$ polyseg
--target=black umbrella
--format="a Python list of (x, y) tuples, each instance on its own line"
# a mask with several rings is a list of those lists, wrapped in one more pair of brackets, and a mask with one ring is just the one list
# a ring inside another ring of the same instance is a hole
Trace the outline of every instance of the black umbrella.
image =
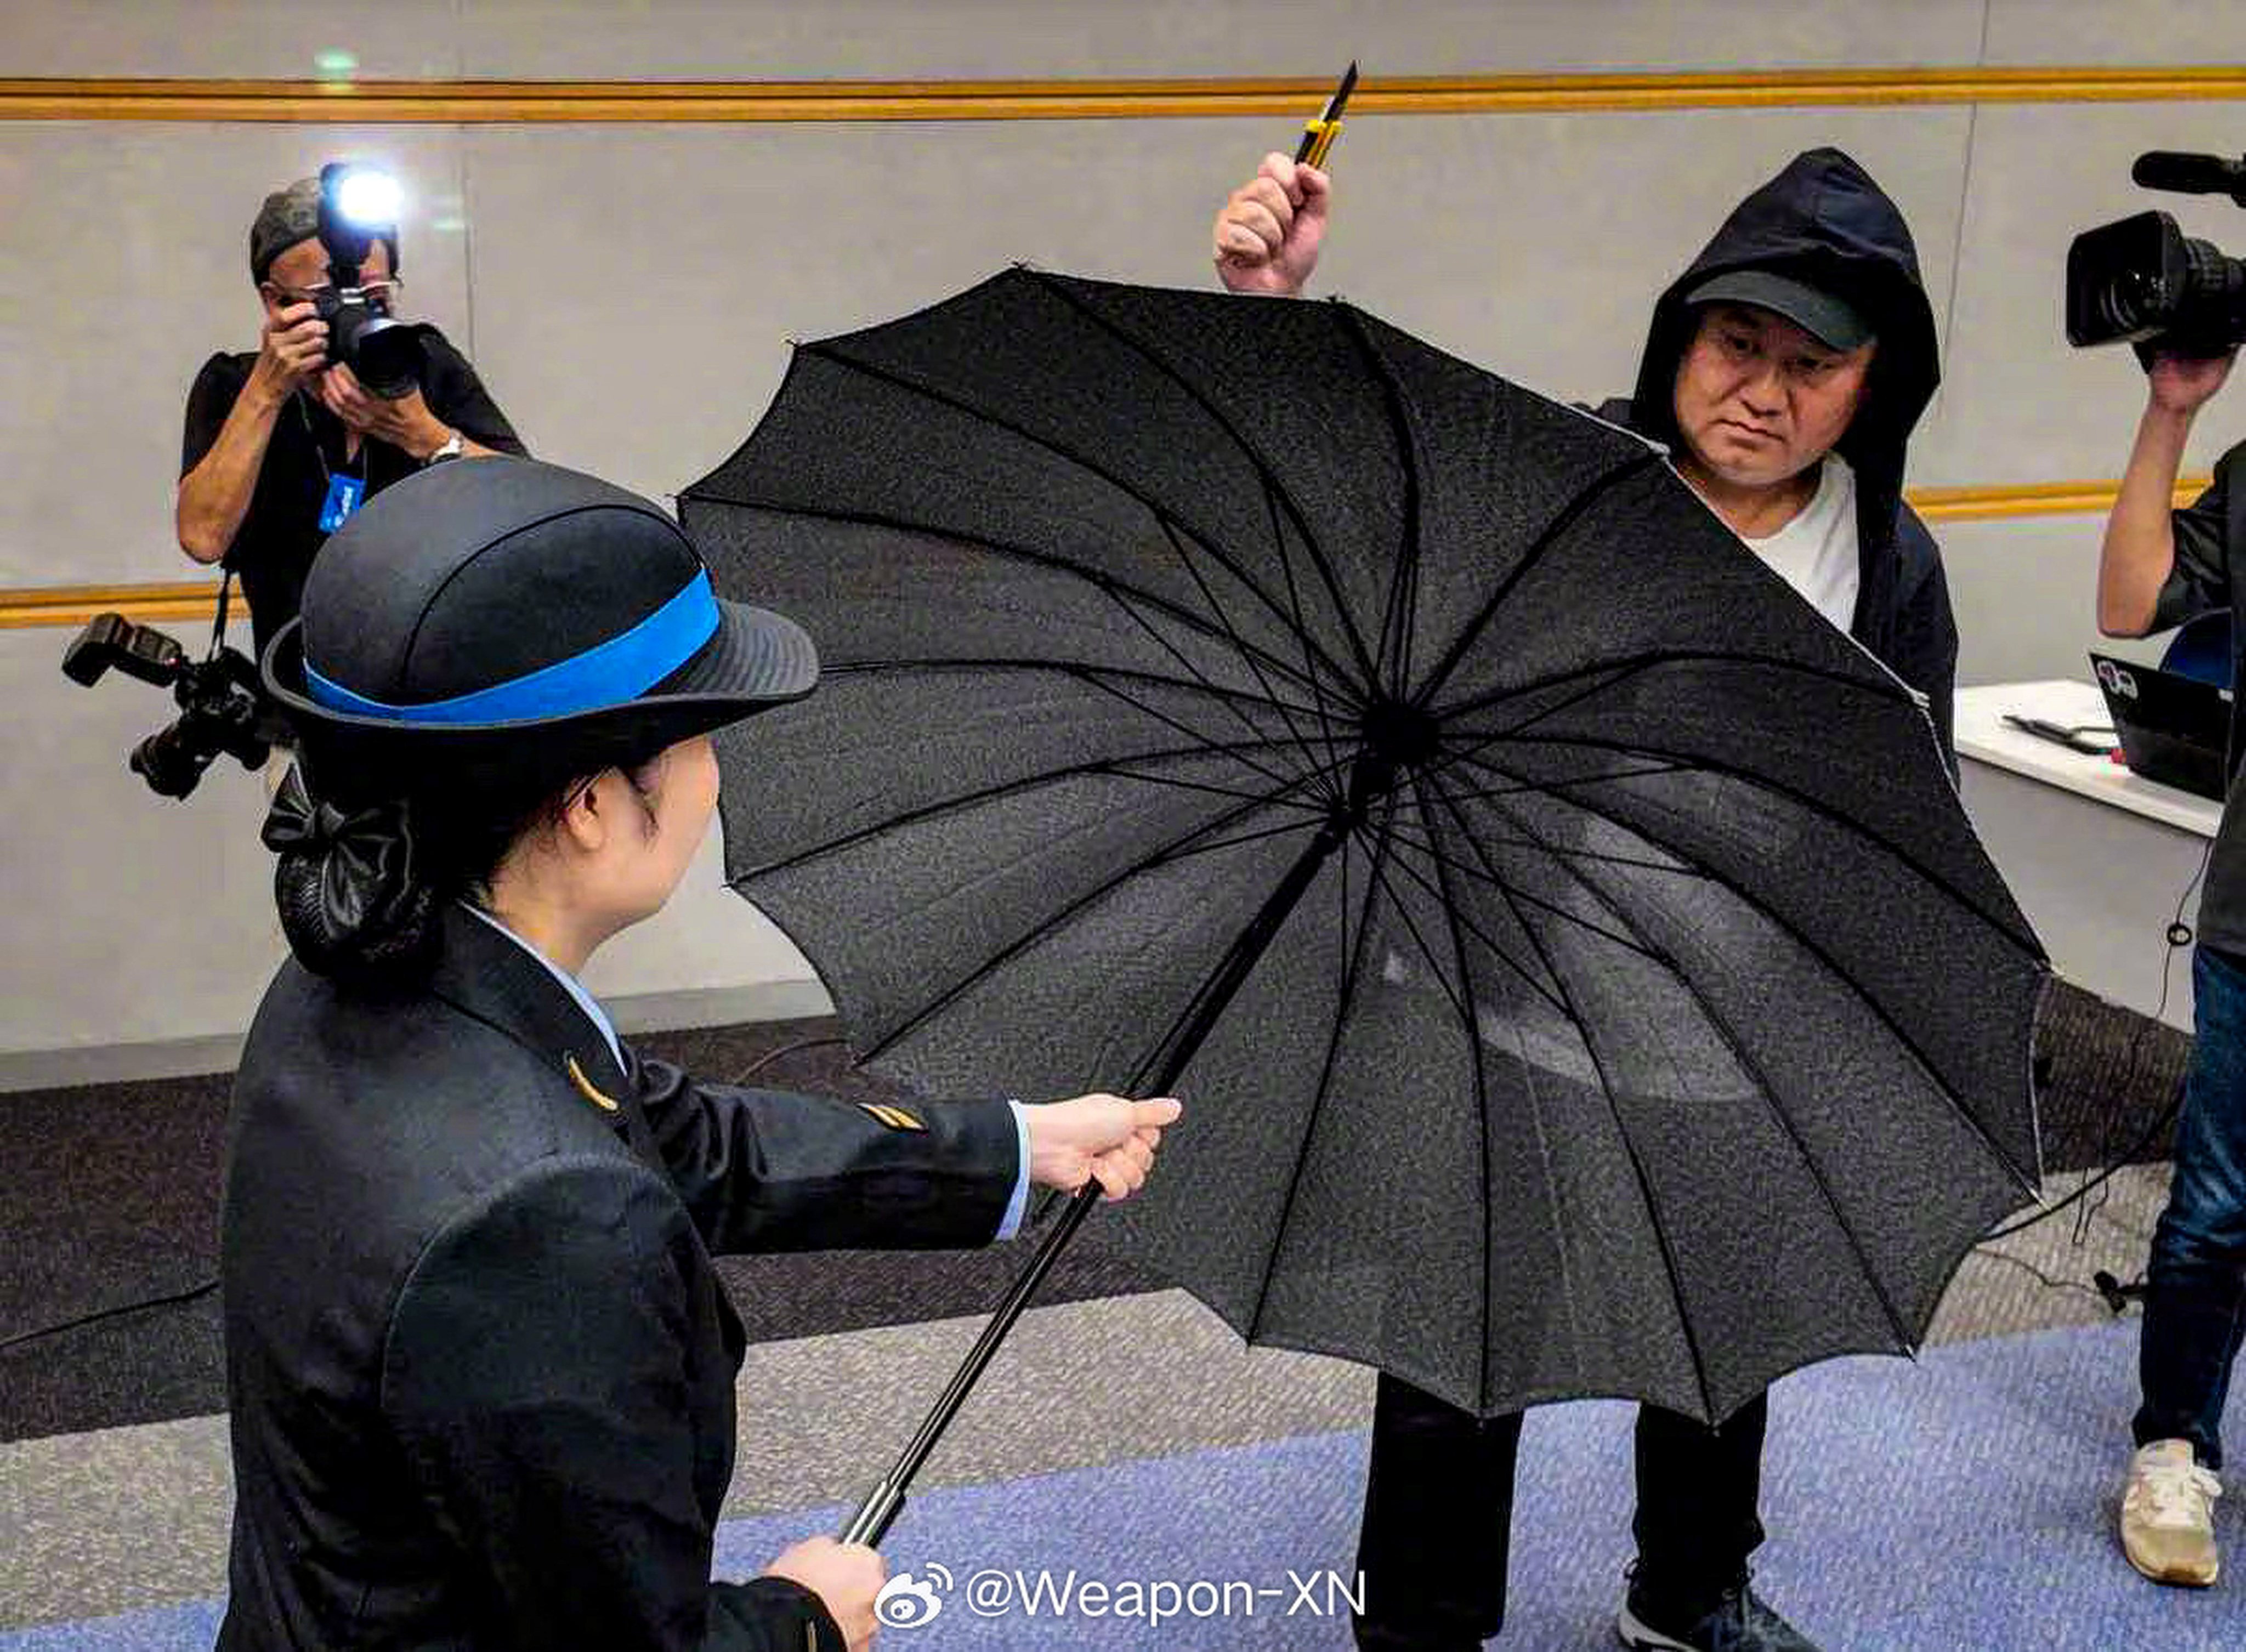
[[(721, 744), (728, 874), (813, 960), (862, 1057), (936, 1093), (1181, 1092), (1190, 1108), (1146, 1195), (1100, 1224), (1257, 1341), (1365, 1360), (1483, 1414), (1571, 1396), (1625, 1395), (1713, 1420), (1806, 1361), (1916, 1344), (1961, 1254), (2032, 1184), (2038, 1162), (2028, 1053), (2045, 960), (1959, 806), (1923, 704), (1742, 547), (1642, 440), (1446, 356), (1351, 307), (1147, 289), (1013, 270), (907, 319), (800, 347), (774, 405), (738, 452), (681, 496), (681, 515), (725, 590), (801, 619), (827, 663), (818, 693), (741, 727)], [(909, 1476), (1086, 1206), (1079, 1200), (854, 1534), (879, 1536)]]

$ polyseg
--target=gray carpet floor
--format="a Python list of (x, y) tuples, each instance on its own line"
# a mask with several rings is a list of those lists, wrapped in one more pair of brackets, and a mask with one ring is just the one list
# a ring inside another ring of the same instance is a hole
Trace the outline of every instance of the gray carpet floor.
[[(206, 1600), (221, 1590), (229, 1496), (211, 1300), (132, 1312), (0, 1352), (0, 1630)], [(1363, 1427), (1369, 1407), (1370, 1373), (1334, 1361), (1248, 1347), (1196, 1302), (1086, 1245), (1015, 1334), (922, 1479), (930, 1490)], [(1020, 1260), (997, 1249), (952, 1258), (841, 1256), (729, 1260), (726, 1276), (758, 1340), (743, 1370), (739, 1465), (727, 1514), (742, 1518), (850, 1499), (888, 1462)], [(14, 1132), (0, 1179), (12, 1265), (0, 1273), (0, 1335), (194, 1285), (208, 1275), (224, 1079), (0, 1098), (0, 1128)], [(2124, 1169), (2058, 1215), (1966, 1259), (1936, 1316), (1929, 1343), (1952, 1343), (2112, 1319), (2089, 1280), (2099, 1268), (2134, 1277), (2165, 1193), (2165, 1166), (2155, 1160)], [(2051, 1204), (2066, 1199), (2108, 1154), (2164, 1146), (2157, 1126), (2181, 1071), (2184, 1042), (2164, 1029), (2065, 993), (2047, 1016), (2039, 1045), (2050, 1069), (2044, 1093)], [(796, 1023), (653, 1036), (643, 1045), (712, 1076), (867, 1096), (893, 1092), (845, 1067), (823, 1024)]]

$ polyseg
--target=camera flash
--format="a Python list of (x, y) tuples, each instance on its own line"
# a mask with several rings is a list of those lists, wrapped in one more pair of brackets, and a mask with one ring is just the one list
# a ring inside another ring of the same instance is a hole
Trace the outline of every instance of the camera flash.
[(339, 213), (349, 221), (362, 228), (390, 228), (396, 222), (403, 195), (397, 180), (384, 171), (355, 169), (340, 179), (336, 193), (336, 205)]

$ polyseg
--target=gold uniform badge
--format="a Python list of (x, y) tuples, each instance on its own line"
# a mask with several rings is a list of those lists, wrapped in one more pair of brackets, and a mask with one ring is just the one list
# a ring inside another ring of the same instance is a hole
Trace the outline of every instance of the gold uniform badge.
[(904, 1109), (894, 1105), (861, 1102), (857, 1104), (866, 1112), (891, 1129), (901, 1131), (923, 1132), (927, 1129), (923, 1122)]

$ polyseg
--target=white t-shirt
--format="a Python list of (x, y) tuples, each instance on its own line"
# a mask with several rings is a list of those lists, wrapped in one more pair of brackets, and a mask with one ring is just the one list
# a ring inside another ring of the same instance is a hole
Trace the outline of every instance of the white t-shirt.
[(1857, 526), (1856, 490), (1852, 469), (1838, 453), (1829, 453), (1823, 459), (1818, 488), (1806, 506), (1776, 532), (1762, 538), (1741, 537), (1741, 540), (1838, 628), (1847, 632), (1852, 625), (1861, 575)]

